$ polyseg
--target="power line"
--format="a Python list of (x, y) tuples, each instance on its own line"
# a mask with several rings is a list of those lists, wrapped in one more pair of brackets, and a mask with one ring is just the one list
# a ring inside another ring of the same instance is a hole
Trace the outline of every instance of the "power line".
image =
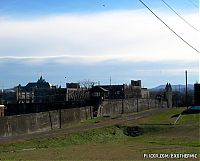
[(158, 19), (172, 32), (180, 39), (190, 47), (198, 53), (200, 53), (197, 49), (190, 44), (185, 40), (171, 28), (159, 17), (145, 4), (142, 0), (138, 0), (154, 15), (157, 19)]
[(194, 29), (199, 32), (200, 31), (191, 24), (187, 21), (179, 14), (166, 2), (164, 0), (160, 0), (171, 10), (180, 18), (187, 24)]
[(199, 6), (195, 4), (192, 0), (188, 0), (192, 5), (199, 9)]

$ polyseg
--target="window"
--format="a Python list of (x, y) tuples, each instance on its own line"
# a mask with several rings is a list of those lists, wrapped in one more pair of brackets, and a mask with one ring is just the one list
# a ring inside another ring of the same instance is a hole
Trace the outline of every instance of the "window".
[(92, 96), (97, 97), (101, 96), (100, 95), (100, 92), (94, 92), (92, 95)]

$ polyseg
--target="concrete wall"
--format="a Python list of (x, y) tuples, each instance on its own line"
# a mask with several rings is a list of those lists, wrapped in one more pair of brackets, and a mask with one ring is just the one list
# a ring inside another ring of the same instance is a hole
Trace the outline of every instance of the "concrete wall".
[[(37, 132), (50, 131), (48, 130), (60, 128), (60, 124), (63, 125), (71, 122), (84, 120), (92, 118), (93, 108), (89, 106), (90, 107), (73, 108), (69, 109), (65, 109), (47, 112), (36, 113), (21, 115), (8, 116), (4, 117), (0, 117), (0, 137), (13, 136), (19, 135), (22, 134), (29, 134)], [(154, 108), (167, 107), (167, 103), (165, 102), (159, 102), (158, 100), (144, 99), (129, 99), (123, 100), (117, 99), (119, 100), (107, 100), (105, 101), (99, 106), (98, 111), (98, 116), (109, 115), (117, 114), (126, 113), (141, 111), (151, 108)]]
[(61, 119), (61, 125), (75, 121), (80, 120), (84, 120), (90, 118), (92, 113), (92, 108), (90, 107), (81, 107), (83, 108), (78, 108), (66, 109), (54, 111), (46, 112), (36, 113), (21, 115), (10, 116), (2, 117), (0, 119), (0, 137), (11, 136), (13, 136), (23, 134), (28, 134), (38, 132), (47, 131), (53, 129), (59, 128), (60, 126), (60, 117)]
[(167, 102), (159, 102), (158, 100), (150, 99), (124, 99), (126, 100), (120, 99), (122, 100), (107, 100), (103, 102), (102, 103), (99, 107), (98, 110), (98, 116), (110, 115), (117, 114), (127, 113), (141, 111), (146, 110), (152, 108), (167, 108)]

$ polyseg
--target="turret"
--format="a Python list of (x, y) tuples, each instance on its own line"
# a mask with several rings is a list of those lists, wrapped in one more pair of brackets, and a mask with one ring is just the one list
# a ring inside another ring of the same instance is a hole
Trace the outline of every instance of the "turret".
[(170, 83), (167, 83), (167, 84), (165, 88), (165, 100), (166, 98), (168, 108), (172, 108), (172, 88)]

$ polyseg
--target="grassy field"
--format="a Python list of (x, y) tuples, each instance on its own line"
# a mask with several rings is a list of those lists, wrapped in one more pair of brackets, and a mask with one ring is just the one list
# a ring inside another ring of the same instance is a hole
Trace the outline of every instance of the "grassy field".
[[(166, 153), (166, 154), (179, 153), (183, 154), (186, 153), (197, 153), (199, 157), (193, 160), (199, 160), (200, 154), (200, 124), (199, 126), (200, 118), (200, 114), (196, 114), (182, 115), (175, 126), (174, 123), (178, 115), (184, 108), (179, 109), (171, 109), (167, 111), (156, 114), (152, 116), (133, 121), (129, 121), (125, 123), (103, 128), (99, 128), (58, 137), (45, 139), (37, 139), (11, 144), (6, 144), (0, 145), (0, 160), (39, 160), (43, 161), (52, 160), (114, 160), (133, 160), (137, 161), (144, 160), (157, 160), (155, 159), (144, 159), (142, 154), (152, 154), (157, 153), (161, 154)], [(74, 124), (74, 126), (81, 126), (81, 124), (91, 124), (113, 118), (96, 118), (98, 119), (79, 124)], [(135, 137), (131, 136), (127, 131), (129, 129), (138, 129), (142, 134)], [(159, 160), (163, 160), (170, 161), (174, 159), (156, 159)], [(187, 160), (188, 161), (193, 159), (181, 159), (181, 161)]]

